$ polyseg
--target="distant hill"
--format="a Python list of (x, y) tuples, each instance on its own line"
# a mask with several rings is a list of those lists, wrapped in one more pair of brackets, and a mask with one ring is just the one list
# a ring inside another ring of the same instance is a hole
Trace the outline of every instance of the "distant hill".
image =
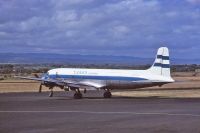
[[(46, 63), (54, 63), (73, 64), (127, 64), (131, 65), (138, 64), (136, 65), (152, 64), (154, 60), (154, 58), (145, 58), (126, 56), (122, 56), (102, 55), (74, 55), (55, 54), (41, 53), (18, 53), (20, 54), (14, 53), (0, 53), (0, 63), (29, 63), (33, 64)], [(191, 59), (193, 60), (185, 59), (171, 59), (172, 64), (200, 64), (200, 59)]]

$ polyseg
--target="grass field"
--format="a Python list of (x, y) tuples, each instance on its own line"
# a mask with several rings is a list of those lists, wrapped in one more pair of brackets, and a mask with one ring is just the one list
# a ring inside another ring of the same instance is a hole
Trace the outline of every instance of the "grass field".
[[(38, 92), (39, 86), (40, 86), (40, 82), (27, 80), (3, 80), (1, 81), (0, 82), (0, 93), (16, 92)], [(42, 90), (45, 91), (49, 91), (49, 89), (45, 87), (43, 87)], [(57, 91), (61, 89), (55, 88), (56, 92)]]
[[(177, 81), (174, 83), (164, 85), (161, 87), (154, 87), (138, 89), (129, 91), (113, 92), (113, 95), (121, 96), (138, 97), (162, 97), (174, 98), (172, 97), (181, 98), (187, 97), (190, 98), (199, 98), (200, 96), (200, 77), (195, 77), (190, 74), (192, 73), (178, 73), (180, 74), (176, 74), (175, 77), (172, 77)], [(17, 92), (38, 92), (38, 90), (40, 83), (38, 82), (26, 80), (3, 80), (1, 81), (0, 82), (0, 93)], [(43, 86), (43, 91), (49, 91), (48, 88), (44, 87)], [(58, 88), (53, 89), (56, 91), (60, 91), (60, 89)]]

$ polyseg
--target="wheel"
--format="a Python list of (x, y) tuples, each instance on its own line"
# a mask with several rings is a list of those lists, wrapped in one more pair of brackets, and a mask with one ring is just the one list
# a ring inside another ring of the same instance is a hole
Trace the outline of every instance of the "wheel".
[(104, 98), (111, 98), (112, 96), (111, 92), (110, 91), (106, 91), (104, 94)]
[(81, 99), (82, 98), (82, 94), (80, 92), (76, 92), (74, 95), (74, 99)]
[(49, 97), (53, 97), (53, 91), (50, 91), (49, 96)]
[(64, 87), (65, 92), (66, 91), (70, 91), (69, 87)]

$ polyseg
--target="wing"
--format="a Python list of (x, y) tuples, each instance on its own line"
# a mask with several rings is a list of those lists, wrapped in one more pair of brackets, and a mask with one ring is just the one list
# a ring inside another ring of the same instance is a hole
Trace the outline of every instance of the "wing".
[(68, 80), (58, 79), (42, 78), (38, 78), (28, 77), (14, 76), (17, 78), (29, 80), (41, 81), (42, 82), (45, 84), (48, 84), (58, 86), (65, 86), (79, 88), (86, 88), (91, 87), (97, 89), (102, 88), (106, 86), (105, 84), (95, 83), (97, 82), (86, 81), (82, 81)]
[(42, 81), (50, 81), (48, 79), (42, 78), (37, 78), (29, 77), (15, 76), (15, 78), (17, 78), (29, 80)]

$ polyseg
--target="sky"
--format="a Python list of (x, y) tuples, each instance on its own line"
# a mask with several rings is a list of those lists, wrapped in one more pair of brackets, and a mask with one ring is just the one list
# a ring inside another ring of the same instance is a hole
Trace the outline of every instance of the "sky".
[(152, 57), (160, 46), (165, 46), (169, 47), (172, 58), (187, 58), (189, 59), (200, 58), (200, 0), (0, 0), (0, 53), (50, 53), (96, 55), (121, 55), (141, 57)]

